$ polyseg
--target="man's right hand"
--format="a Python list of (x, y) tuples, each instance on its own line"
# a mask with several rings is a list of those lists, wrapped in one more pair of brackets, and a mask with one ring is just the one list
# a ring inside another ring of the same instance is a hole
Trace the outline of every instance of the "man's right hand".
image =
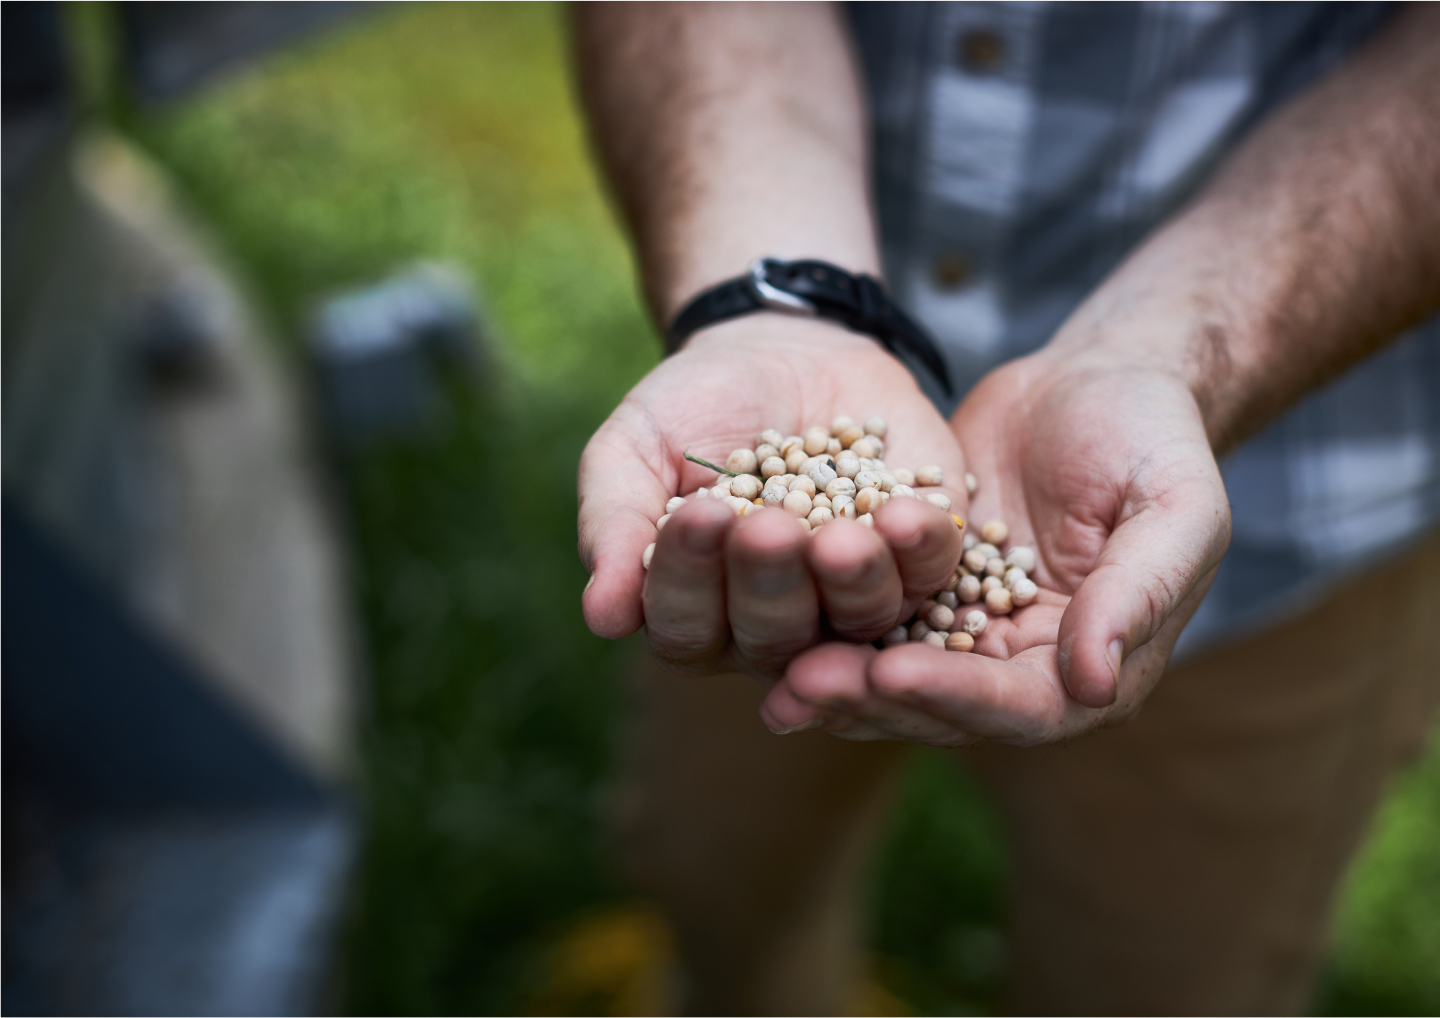
[[(590, 630), (609, 639), (628, 635), (644, 625), (655, 655), (675, 667), (694, 672), (744, 671), (766, 679), (777, 678), (795, 656), (825, 636), (864, 641), (874, 639), (893, 627), (952, 574), (961, 553), (960, 533), (946, 514), (919, 499), (890, 500), (872, 529), (840, 518), (811, 536), (779, 509), (756, 510), (741, 519), (719, 501), (695, 500), (678, 511), (659, 535), (655, 526), (668, 499), (714, 481), (713, 472), (683, 459), (685, 451), (720, 461), (768, 427), (793, 435), (843, 414), (861, 419), (878, 413), (890, 423), (884, 458), (889, 468), (941, 465), (955, 513), (966, 513), (963, 455), (953, 434), (904, 366), (873, 341), (826, 323), (762, 314), (705, 329), (639, 383), (592, 438), (581, 460), (579, 476), (579, 552), (591, 576), (582, 600)], [(651, 542), (657, 545), (648, 574), (640, 559)]]

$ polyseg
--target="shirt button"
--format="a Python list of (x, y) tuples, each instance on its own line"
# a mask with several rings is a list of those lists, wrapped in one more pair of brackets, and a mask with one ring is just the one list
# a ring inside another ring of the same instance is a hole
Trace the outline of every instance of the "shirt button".
[(957, 53), (958, 61), (963, 69), (977, 75), (989, 74), (997, 71), (1005, 59), (1006, 47), (1004, 39), (994, 32), (987, 30), (971, 30), (963, 34), (959, 39), (957, 45)]
[(932, 261), (931, 268), (932, 281), (937, 289), (944, 291), (958, 290), (969, 282), (974, 271), (971, 261), (965, 255), (955, 252), (937, 254)]

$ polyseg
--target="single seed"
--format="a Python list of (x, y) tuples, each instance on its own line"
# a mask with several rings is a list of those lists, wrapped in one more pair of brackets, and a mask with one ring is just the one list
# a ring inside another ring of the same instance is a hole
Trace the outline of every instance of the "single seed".
[(964, 630), (951, 633), (946, 637), (945, 648), (950, 651), (968, 652), (974, 649), (974, 637)]
[(882, 492), (882, 504), (888, 501), (891, 497), (891, 492)]
[(873, 529), (874, 525), (874, 516), (870, 514), (866, 514), (857, 516), (857, 522)]
[(1026, 572), (1022, 568), (1011, 566), (1006, 569), (1003, 578), (1003, 583), (1005, 587), (1013, 592), (1016, 585), (1020, 581), (1028, 579)]
[(883, 502), (882, 494), (877, 488), (867, 487), (858, 490), (855, 496), (855, 505), (858, 513), (863, 514), (871, 513), (877, 510)]
[(726, 499), (726, 503), (737, 516), (744, 516), (753, 506), (752, 500), (742, 497), (731, 495)]
[(656, 544), (652, 542), (644, 549), (642, 556), (642, 566), (646, 571), (650, 568)]
[(859, 458), (842, 453), (836, 460), (836, 471), (839, 476), (854, 479), (862, 470)]
[(784, 460), (778, 456), (772, 455), (762, 461), (761, 466), (761, 473), (763, 477), (767, 478), (783, 475), (787, 470), (787, 466)]
[(943, 511), (948, 513), (952, 505), (950, 498), (946, 495), (940, 492), (930, 492), (921, 497), (923, 500), (931, 504), (935, 505)]
[(809, 469), (808, 475), (818, 489), (823, 490), (833, 481), (837, 479), (838, 475), (832, 465), (826, 461), (818, 461)]
[(833, 457), (837, 455), (842, 451), (844, 447), (838, 439), (832, 437), (828, 441), (826, 450), (826, 454)]
[(850, 448), (862, 459), (878, 457), (881, 453), (881, 446), (869, 435), (856, 440)]
[(857, 441), (866, 437), (864, 431), (853, 423), (841, 432), (835, 435), (842, 448), (849, 449), (853, 447)]
[(978, 480), (973, 473), (966, 472), (964, 479), (965, 486), (968, 496), (973, 497), (978, 489)]
[(856, 488), (878, 488), (880, 485), (881, 476), (878, 472), (867, 470), (862, 470), (852, 478)]
[(983, 573), (986, 567), (987, 559), (983, 552), (980, 548), (976, 547), (965, 552), (962, 559), (963, 565), (973, 573)]
[(932, 631), (924, 636), (923, 641), (925, 643), (943, 650), (946, 645), (946, 641), (948, 634), (936, 631)]
[(988, 619), (985, 613), (979, 610), (972, 610), (965, 615), (961, 624), (962, 630), (974, 637), (978, 636), (983, 633), (988, 623)]
[(994, 557), (987, 560), (985, 568), (985, 571), (988, 576), (999, 577), (1003, 577), (1006, 567), (1002, 559), (998, 557)]
[(760, 433), (757, 439), (757, 456), (759, 446), (764, 445), (769, 445), (779, 450), (783, 445), (785, 440), (783, 435), (777, 429), (766, 429)]
[(820, 492), (812, 496), (812, 507), (816, 507), (833, 508), (833, 503), (829, 496), (822, 492)]
[(762, 489), (762, 483), (759, 478), (748, 472), (733, 479), (730, 488), (732, 495), (751, 501), (759, 495)]
[(762, 494), (762, 500), (766, 506), (779, 508), (782, 505), (785, 498), (789, 493), (783, 486), (775, 485), (767, 485)]
[(784, 438), (779, 447), (782, 456), (788, 457), (788, 454), (794, 449), (803, 449), (804, 439), (800, 436), (793, 435)]
[(984, 555), (987, 561), (992, 558), (1002, 557), (1001, 553), (997, 547), (990, 543), (982, 541), (981, 543), (976, 545), (976, 549)]
[(851, 428), (855, 427), (855, 421), (850, 417), (845, 415), (841, 415), (834, 418), (831, 423), (829, 433), (831, 436), (840, 437), (843, 433)]
[(899, 483), (908, 486), (913, 486), (915, 482), (914, 474), (910, 470), (903, 468), (897, 468), (890, 471), (895, 477)]
[(831, 509), (824, 507), (816, 507), (808, 514), (807, 518), (813, 528), (817, 528), (829, 522), (834, 519), (834, 515)]
[(792, 515), (801, 518), (807, 517), (811, 512), (813, 505), (811, 497), (803, 491), (791, 491), (783, 500), (782, 507)]
[(885, 472), (886, 468), (884, 460), (878, 457), (877, 457), (870, 460), (870, 469), (875, 472), (880, 473)]
[(878, 472), (879, 469), (876, 465), (877, 461), (870, 458), (861, 458), (859, 460), (862, 471)]
[(967, 551), (978, 546), (979, 540), (973, 533), (967, 531), (963, 538), (963, 548)]
[(889, 631), (882, 637), (882, 641), (885, 646), (894, 646), (908, 642), (908, 631), (906, 627), (902, 625), (896, 627)]
[(934, 629), (948, 632), (955, 621), (954, 611), (945, 605), (936, 603), (926, 615), (926, 620)]
[[(942, 588), (942, 592), (954, 593), (958, 586), (961, 576), (958, 571), (949, 577)], [(938, 593), (935, 599), (940, 600)]]
[(807, 455), (814, 456), (823, 453), (827, 450), (830, 437), (826, 429), (819, 427), (812, 427), (805, 432), (803, 448)]
[(710, 487), (704, 487), (697, 489), (693, 496), (696, 499), (704, 499), (710, 497)]
[(710, 490), (710, 498), (724, 499), (730, 497), (731, 492), (728, 485), (715, 485)]
[(1038, 594), (1038, 586), (1031, 580), (1027, 578), (1016, 582), (1011, 591), (1012, 599), (1016, 607), (1023, 607), (1033, 602)]
[(1008, 536), (1008, 528), (1001, 520), (992, 520), (985, 523), (980, 530), (980, 535), (984, 541), (997, 546), (1003, 544)]
[(880, 479), (879, 487), (882, 491), (889, 492), (896, 484), (900, 483), (898, 479), (894, 473), (886, 470), (882, 470), (877, 473)]
[(979, 600), (983, 593), (981, 580), (973, 575), (962, 577), (957, 586), (957, 595), (962, 603), (973, 603)]
[(1036, 565), (1036, 554), (1033, 547), (1018, 545), (1011, 548), (1004, 560), (1008, 566), (1020, 568), (1028, 574), (1034, 570)]
[(789, 491), (803, 491), (807, 496), (812, 496), (816, 493), (817, 489), (813, 480), (807, 476), (801, 475), (797, 475), (788, 485)]
[(917, 617), (925, 618), (933, 607), (938, 603), (931, 598), (927, 598), (921, 602), (916, 612)]
[(888, 430), (888, 425), (885, 419), (879, 416), (870, 416), (864, 423), (863, 427), (866, 434), (878, 437), (882, 439), (886, 437)]
[(906, 497), (913, 498), (917, 497), (915, 491), (907, 485), (902, 483), (894, 486), (887, 494), (892, 497)]
[(936, 465), (928, 465), (921, 467), (915, 471), (916, 484), (922, 486), (937, 486), (943, 484), (943, 473), (940, 467)]
[(796, 519), (797, 521), (807, 533), (813, 533), (813, 530), (807, 518), (801, 517)]
[(755, 472), (758, 466), (756, 453), (751, 449), (739, 448), (731, 452), (726, 461), (726, 469), (739, 474), (749, 474)]
[(674, 496), (667, 501), (664, 511), (668, 514), (676, 512), (686, 504), (687, 500), (681, 496)]
[(755, 453), (757, 461), (763, 465), (766, 460), (772, 457), (780, 458), (779, 448), (767, 443), (761, 443), (755, 447)]
[(845, 494), (853, 496), (857, 487), (854, 481), (850, 479), (837, 476), (827, 484), (825, 488), (826, 494), (832, 497), (839, 494)]
[(999, 587), (986, 594), (986, 608), (993, 613), (1003, 615), (1009, 613), (1013, 607), (1011, 592), (1003, 587)]
[(796, 446), (784, 453), (784, 461), (787, 471), (793, 473), (801, 473), (803, 466), (808, 459), (808, 455), (801, 446)]
[(859, 515), (856, 502), (847, 496), (836, 496), (832, 508), (832, 510), (837, 518), (856, 519)]
[(998, 576), (986, 576), (981, 583), (981, 590), (983, 595), (988, 595), (991, 590), (997, 589), (1003, 587), (1003, 582)]
[(667, 513), (667, 514), (661, 516), (656, 522), (657, 531), (663, 529), (670, 519), (672, 514)]
[[(946, 607), (953, 611), (959, 608), (960, 601), (952, 586), (951, 589), (942, 590), (935, 595), (935, 599), (937, 603)], [(958, 578), (952, 577), (952, 582), (958, 584)]]
[(918, 641), (923, 639), (933, 629), (922, 619), (914, 622), (909, 629), (909, 637), (911, 641)]

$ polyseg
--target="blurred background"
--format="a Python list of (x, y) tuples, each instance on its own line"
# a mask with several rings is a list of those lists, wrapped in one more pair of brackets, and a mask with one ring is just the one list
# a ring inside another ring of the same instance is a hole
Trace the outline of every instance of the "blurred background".
[[(673, 1007), (675, 975), (665, 923), (622, 884), (607, 852), (608, 779), (623, 733), (626, 665), (639, 648), (590, 636), (578, 611), (585, 575), (575, 555), (574, 468), (587, 437), (659, 354), (626, 246), (589, 159), (568, 76), (563, 8), (548, 4), (10, 4), (4, 6), (5, 119), (4, 348), (5, 616), (4, 1011), (651, 1014)], [(868, 883), (873, 968), (863, 1014), (995, 1013), (1005, 970), (1002, 831), (981, 793), (942, 754), (918, 753)], [(1398, 781), (1345, 888), (1317, 1013), (1440, 1013), (1440, 754), (1434, 750)]]

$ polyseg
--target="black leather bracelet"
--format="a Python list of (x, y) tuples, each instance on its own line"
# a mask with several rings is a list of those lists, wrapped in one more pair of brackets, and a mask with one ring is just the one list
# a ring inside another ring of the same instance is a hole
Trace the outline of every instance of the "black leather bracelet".
[(954, 395), (947, 368), (931, 335), (892, 302), (880, 281), (866, 274), (853, 275), (838, 267), (819, 260), (785, 261), (765, 257), (752, 263), (747, 275), (726, 281), (698, 295), (682, 309), (668, 328), (665, 339), (667, 353), (673, 353), (693, 333), (711, 324), (756, 311), (770, 310), (839, 322), (854, 331), (872, 336), (896, 357), (910, 356), (936, 377), (947, 397)]

